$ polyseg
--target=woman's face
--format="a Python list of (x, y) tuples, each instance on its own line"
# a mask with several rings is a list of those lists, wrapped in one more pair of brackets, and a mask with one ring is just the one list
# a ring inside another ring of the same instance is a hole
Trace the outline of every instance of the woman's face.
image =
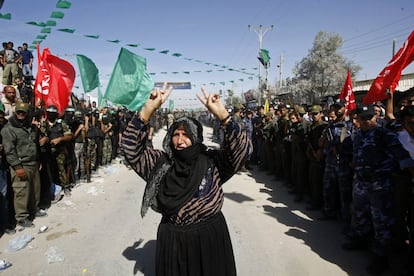
[(181, 150), (191, 146), (192, 145), (192, 141), (191, 140), (187, 134), (183, 126), (179, 126), (173, 133), (172, 138), (172, 142), (174, 149), (179, 150)]

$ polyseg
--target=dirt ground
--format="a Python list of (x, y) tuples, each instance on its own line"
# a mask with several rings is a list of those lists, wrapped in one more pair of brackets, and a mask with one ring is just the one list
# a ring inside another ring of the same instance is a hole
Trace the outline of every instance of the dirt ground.
[[(5, 235), (0, 238), (0, 258), (12, 262), (12, 267), (0, 272), (1, 275), (36, 275), (49, 276), (64, 275), (154, 275), (154, 261), (156, 233), (160, 215), (151, 210), (143, 220), (139, 213), (145, 182), (117, 159), (108, 167), (99, 169), (92, 179), (93, 183), (82, 183), (74, 189), (71, 197), (65, 197), (48, 210), (48, 216), (34, 220), (36, 227), (18, 232), (13, 236)], [(237, 174), (224, 185), (225, 199), (223, 211), (229, 227), (235, 254), (238, 275), (245, 276), (259, 275), (263, 276), (284, 275), (366, 275), (364, 268), (370, 256), (368, 252), (344, 252), (340, 246), (344, 239), (339, 222), (315, 220), (319, 213), (315, 211), (306, 211), (304, 203), (295, 203), (285, 187), (270, 176), (255, 167), (251, 172)], [(32, 235), (34, 239), (23, 249), (13, 252), (9, 252), (10, 241), (24, 235)], [(166, 131), (162, 130), (156, 134), (154, 144), (158, 148)], [(388, 275), (394, 275), (398, 268), (394, 262)], [(205, 128), (205, 137), (211, 138), (211, 128)], [(41, 226), (49, 227), (44, 233), (38, 233)], [(208, 146), (217, 146), (207, 139)]]

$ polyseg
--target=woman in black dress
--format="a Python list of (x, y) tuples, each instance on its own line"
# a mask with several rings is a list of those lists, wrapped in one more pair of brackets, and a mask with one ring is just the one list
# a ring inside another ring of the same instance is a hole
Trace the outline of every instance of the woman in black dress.
[(236, 270), (233, 251), (228, 228), (221, 210), (224, 198), (222, 186), (234, 173), (238, 171), (252, 152), (252, 145), (245, 132), (241, 131), (241, 126), (232, 120), (230, 115), (217, 94), (210, 94), (202, 87), (203, 94), (197, 96), (210, 112), (220, 121), (225, 133), (225, 142), (222, 148), (218, 150), (209, 150), (203, 143), (203, 132), (202, 125), (194, 118), (184, 117), (176, 120), (168, 130), (167, 134), (163, 141), (163, 151), (146, 146), (148, 131), (148, 123), (152, 115), (166, 100), (173, 88), (166, 89), (165, 84), (162, 90), (156, 89), (152, 91), (150, 97), (140, 112), (133, 117), (123, 134), (122, 145), (127, 159), (135, 172), (147, 182), (142, 202), (141, 215), (144, 216), (149, 207), (163, 215), (158, 228), (156, 252), (156, 275), (180, 276), (187, 275), (191, 276), (202, 275), (227, 276), (236, 275)]

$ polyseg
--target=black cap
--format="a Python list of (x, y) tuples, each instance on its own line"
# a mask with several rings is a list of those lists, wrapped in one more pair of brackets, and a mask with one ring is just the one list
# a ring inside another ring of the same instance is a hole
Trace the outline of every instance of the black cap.
[(371, 104), (369, 105), (364, 105), (360, 106), (357, 108), (356, 113), (359, 117), (373, 117), (376, 113), (373, 105)]
[(336, 99), (334, 103), (331, 105), (336, 106), (337, 106), (341, 108), (346, 106), (346, 101), (343, 99)]

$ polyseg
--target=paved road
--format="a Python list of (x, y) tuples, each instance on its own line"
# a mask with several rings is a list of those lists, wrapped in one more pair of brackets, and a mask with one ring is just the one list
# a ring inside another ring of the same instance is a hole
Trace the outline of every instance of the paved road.
[[(36, 228), (27, 229), (12, 236), (3, 236), (0, 240), (0, 258), (12, 262), (13, 266), (1, 272), (1, 275), (142, 275), (150, 276), (154, 274), (154, 259), (156, 231), (160, 216), (151, 210), (143, 220), (138, 215), (145, 183), (123, 165), (114, 161), (110, 167), (100, 169), (93, 177), (93, 183), (83, 183), (73, 191), (72, 196), (64, 199), (50, 208), (48, 217), (35, 220)], [(345, 252), (339, 247), (344, 240), (339, 222), (324, 222), (315, 220), (319, 213), (306, 211), (303, 203), (295, 203), (283, 184), (271, 180), (271, 176), (255, 168), (252, 172), (236, 174), (224, 187), (225, 199), (223, 210), (228, 223), (235, 253), (238, 275), (245, 276), (259, 275), (263, 276), (284, 275), (365, 275), (364, 266), (370, 255), (365, 252)], [(8, 252), (7, 247), (11, 239), (25, 235), (33, 235), (34, 239), (24, 248), (16, 252)], [(154, 144), (159, 147), (164, 131), (157, 134)], [(43, 225), (49, 226), (45, 233), (38, 234), (38, 230)], [(206, 137), (211, 137), (211, 129), (206, 128), (205, 133)], [(208, 142), (211, 147), (215, 144)]]

